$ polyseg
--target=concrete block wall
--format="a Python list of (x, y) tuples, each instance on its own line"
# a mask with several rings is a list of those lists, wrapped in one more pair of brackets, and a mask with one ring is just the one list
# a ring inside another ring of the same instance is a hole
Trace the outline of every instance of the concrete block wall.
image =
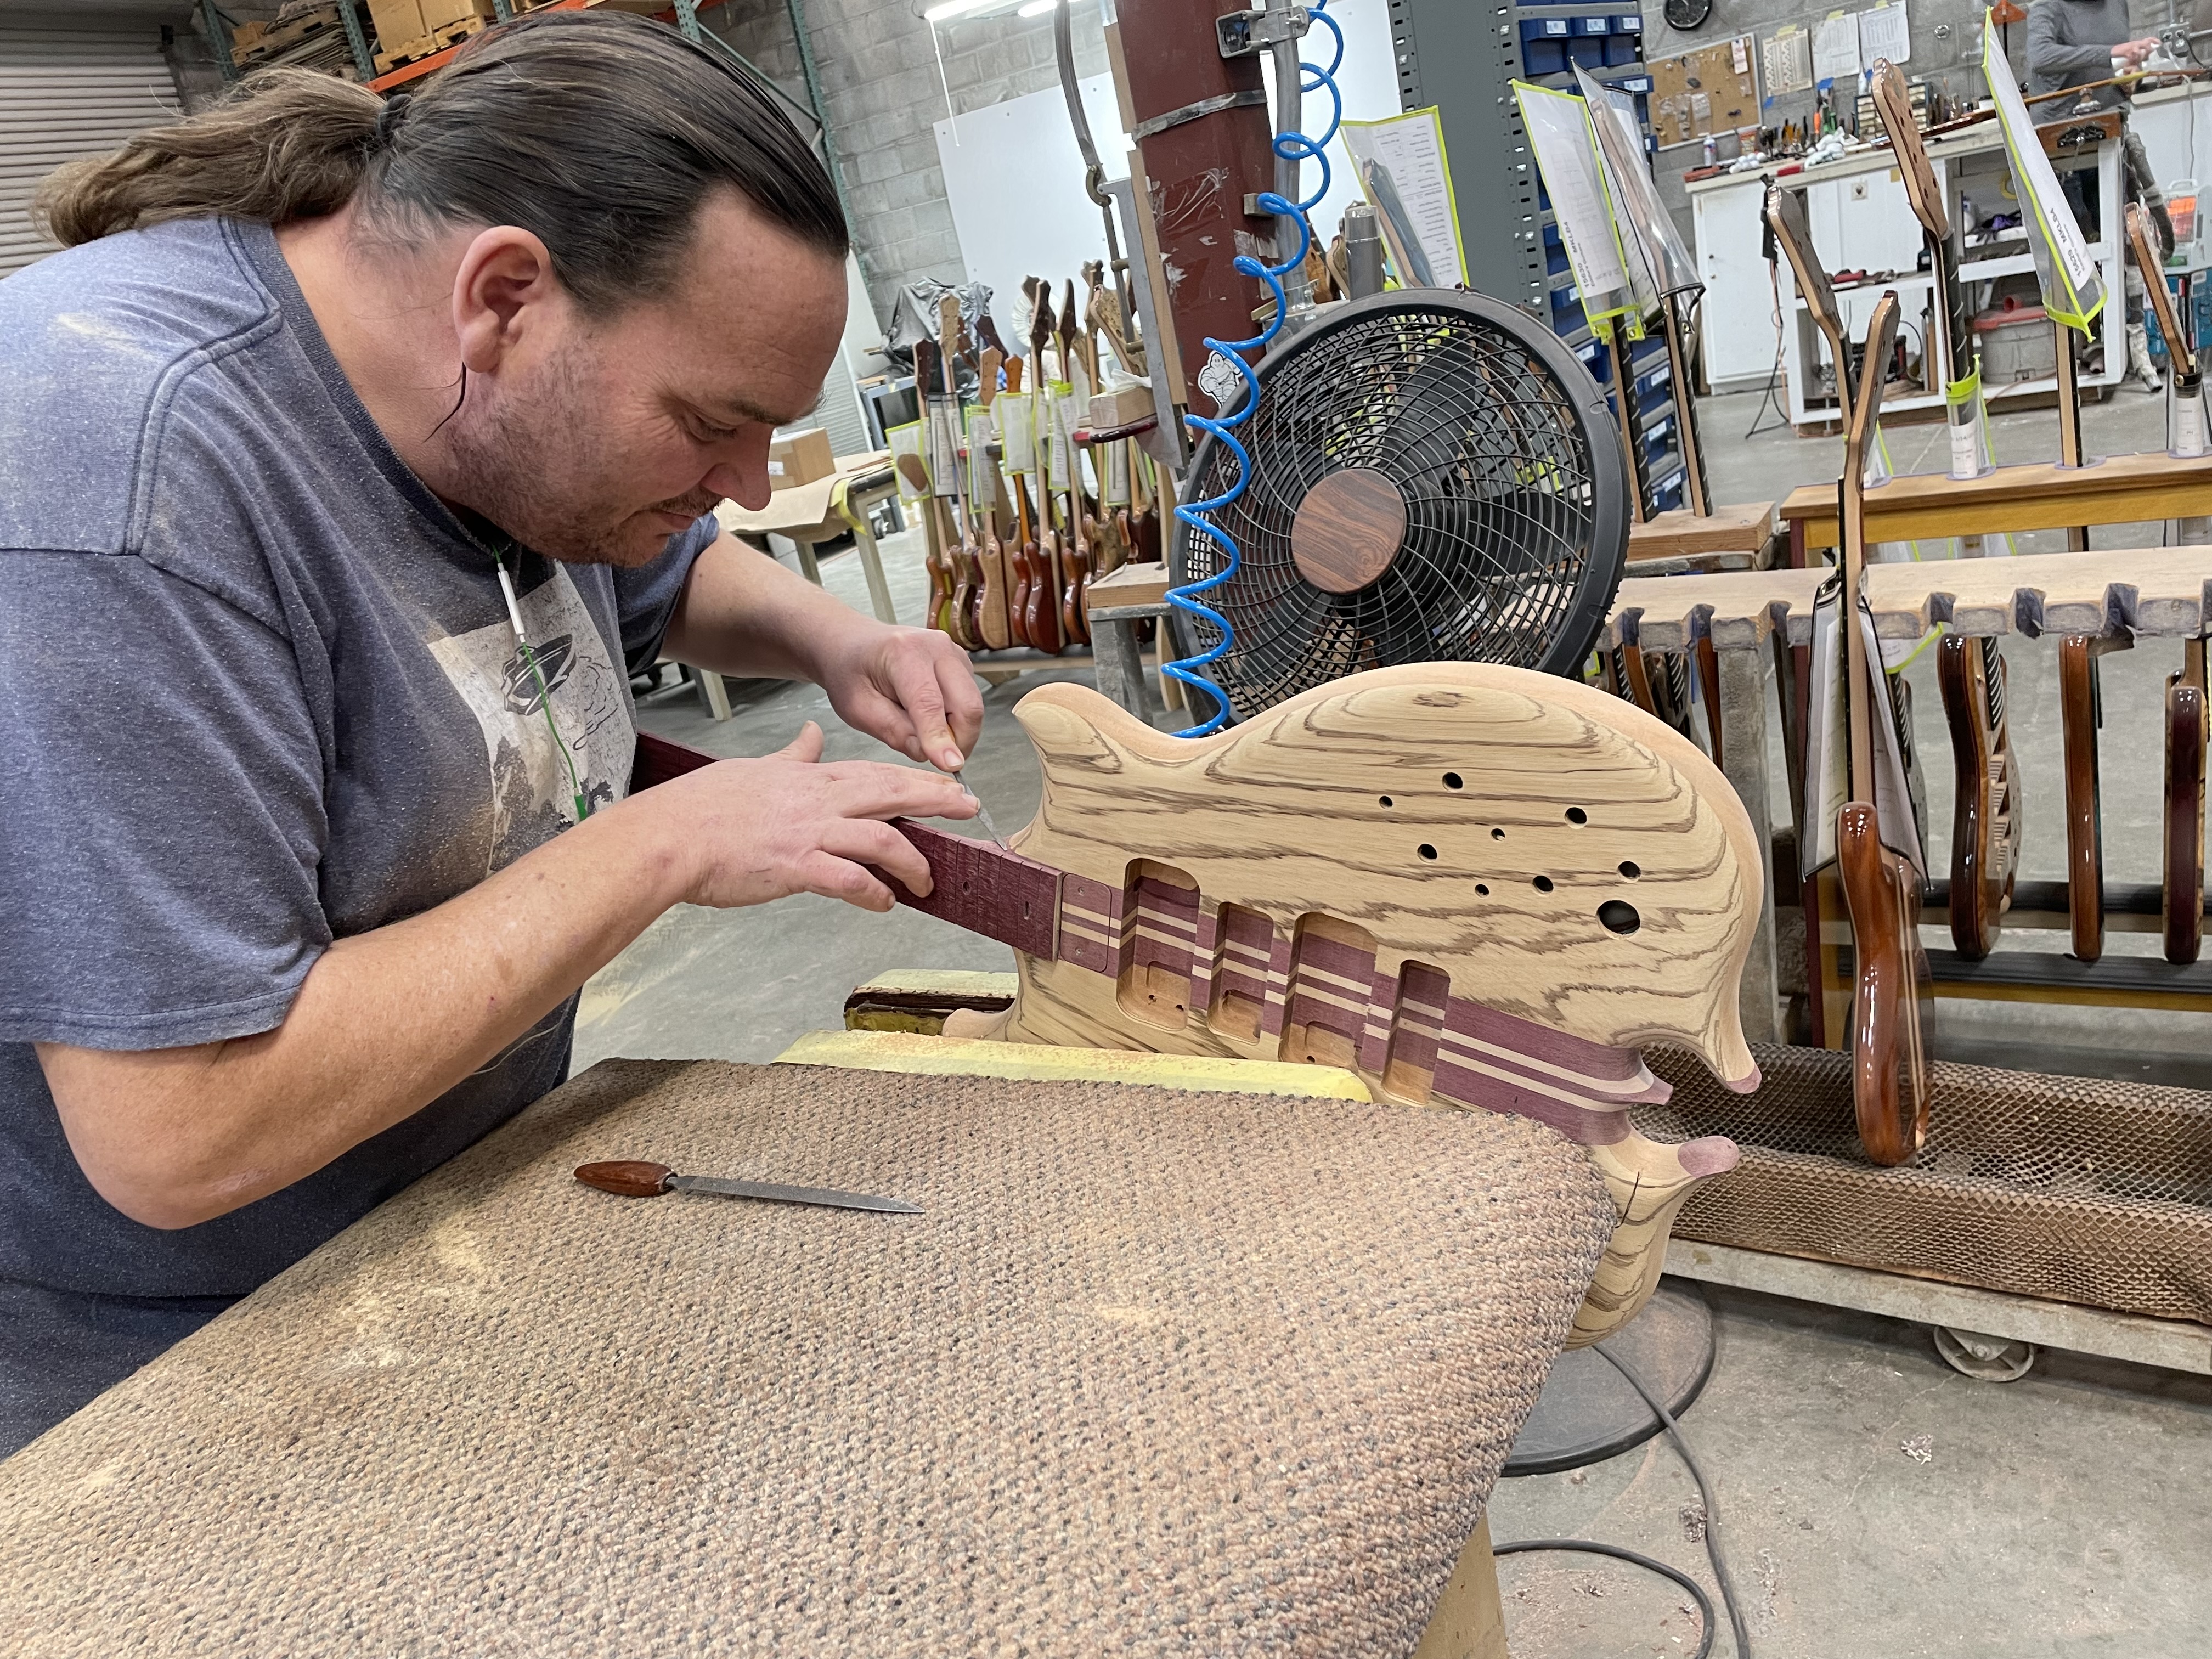
[[(950, 113), (962, 114), (1058, 85), (1050, 15), (1026, 21), (1010, 15), (944, 24), (935, 31), (920, 16), (925, 0), (804, 0), (803, 12), (819, 76), (830, 135), (841, 167), (857, 254), (878, 323), (887, 317), (897, 288), (915, 279), (963, 280), (961, 253), (938, 161), (934, 125)], [(807, 96), (789, 9), (784, 0), (733, 0), (701, 14), (702, 24), (716, 31), (803, 105)], [(1073, 0), (1076, 67), (1086, 77), (1106, 70), (1103, 38), (1095, 5)], [(1079, 177), (1054, 188), (1081, 189)]]

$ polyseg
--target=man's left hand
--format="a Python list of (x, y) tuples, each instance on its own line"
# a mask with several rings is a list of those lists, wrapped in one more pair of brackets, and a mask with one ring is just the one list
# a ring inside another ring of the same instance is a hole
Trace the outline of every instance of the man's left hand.
[(958, 771), (980, 736), (984, 707), (967, 654), (948, 635), (933, 629), (880, 624), (842, 629), (819, 665), (817, 678), (842, 720), (915, 760), (949, 772)]

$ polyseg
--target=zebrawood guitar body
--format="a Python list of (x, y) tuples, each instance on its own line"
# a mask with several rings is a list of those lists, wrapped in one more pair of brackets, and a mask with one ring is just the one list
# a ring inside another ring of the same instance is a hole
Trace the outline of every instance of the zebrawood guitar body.
[(2006, 669), (1994, 638), (1971, 640), (1949, 634), (1939, 646), (1939, 681), (1952, 743), (1955, 787), (1950, 900), (1951, 931), (1960, 954), (1973, 961), (1988, 955), (2000, 936), (2002, 915), (2011, 904), (2017, 876), (2021, 815), (2019, 771), (2010, 743), (2005, 698)]
[[(1747, 816), (1724, 778), (1692, 742), (1597, 689), (1516, 668), (1440, 664), (1365, 672), (1304, 694), (1214, 738), (1182, 741), (1158, 732), (1086, 687), (1047, 685), (1017, 706), (1043, 766), (1042, 805), (1012, 844), (1021, 859), (1062, 873), (1054, 950), (1018, 952), (1020, 994), (1006, 1014), (949, 1022), (948, 1035), (1338, 1065), (1357, 1072), (1380, 1097), (1533, 1116), (1620, 1165), (1630, 1218), (1661, 1233), (1693, 1181), (1734, 1164), (1728, 1142), (1659, 1148), (1630, 1129), (1628, 1108), (1667, 1096), (1639, 1052), (1656, 1040), (1689, 1047), (1731, 1088), (1754, 1088), (1759, 1076), (1738, 1023), (1738, 983), (1760, 912), (1763, 868)], [(1600, 1336), (1648, 1296), (1656, 1261), (1625, 1248), (1608, 1312), (1590, 1328)]]
[(2166, 742), (2162, 927), (2166, 960), (2182, 964), (2196, 962), (2201, 951), (2204, 896), (2205, 767), (2208, 730), (2204, 641), (2188, 641), (2184, 669), (2168, 679), (2166, 694)]

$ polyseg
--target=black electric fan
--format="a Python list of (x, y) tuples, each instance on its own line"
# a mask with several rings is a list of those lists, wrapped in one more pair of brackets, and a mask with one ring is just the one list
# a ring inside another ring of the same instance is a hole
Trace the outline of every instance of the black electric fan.
[[(1621, 576), (1626, 553), (1630, 485), (1607, 396), (1563, 341), (1525, 313), (1480, 295), (1449, 289), (1400, 289), (1331, 308), (1259, 363), (1260, 404), (1239, 433), (1251, 459), (1247, 487), (1236, 501), (1206, 514), (1241, 550), (1237, 574), (1198, 598), (1231, 622), (1230, 648), (1206, 670), (1240, 719), (1342, 676), (1382, 666), (1434, 661), (1483, 661), (1571, 675), (1593, 649)], [(1234, 485), (1239, 464), (1221, 441), (1208, 435), (1194, 454), (1185, 495), (1192, 502), (1220, 495)], [(1178, 523), (1178, 580), (1200, 581), (1226, 567), (1227, 550)], [(1221, 631), (1203, 618), (1181, 619), (1209, 649)]]

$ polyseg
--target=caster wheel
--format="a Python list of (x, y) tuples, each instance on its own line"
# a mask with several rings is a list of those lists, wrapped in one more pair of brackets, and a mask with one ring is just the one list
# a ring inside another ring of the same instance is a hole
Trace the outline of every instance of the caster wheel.
[(2027, 1375), (2040, 1352), (2033, 1343), (1937, 1327), (1933, 1329), (1934, 1344), (1940, 1356), (1956, 1370), (1978, 1380), (2008, 1383)]

